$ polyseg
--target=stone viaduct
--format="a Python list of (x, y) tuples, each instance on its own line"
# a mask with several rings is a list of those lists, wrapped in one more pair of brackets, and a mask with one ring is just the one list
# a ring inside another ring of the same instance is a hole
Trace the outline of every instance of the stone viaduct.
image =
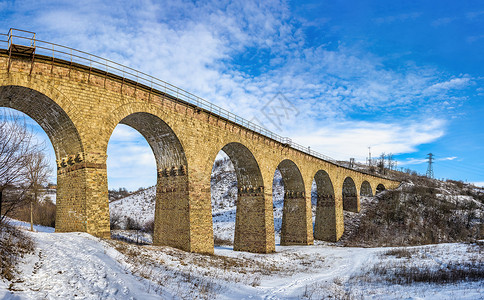
[[(171, 246), (191, 252), (210, 253), (214, 252), (210, 184), (211, 171), (216, 156), (221, 149), (230, 157), (236, 171), (238, 187), (234, 250), (267, 253), (275, 251), (272, 185), (276, 167), (281, 171), (285, 191), (281, 240), (282, 245), (294, 244), (311, 245), (314, 239), (336, 241), (344, 232), (343, 209), (358, 212), (360, 195), (375, 194), (378, 188), (396, 188), (398, 182), (346, 168), (275, 139), (181, 99), (176, 95), (110, 72), (84, 64), (75, 64), (73, 60), (56, 58), (56, 53), (40, 55), (40, 49), (54, 49), (54, 46), (40, 48), (39, 43), (25, 47), (12, 43), (0, 44), (0, 107), (9, 107), (27, 114), (43, 128), (53, 145), (57, 160), (57, 199), (56, 232), (82, 231), (103, 238), (110, 238), (107, 172), (106, 164), (108, 140), (117, 124), (126, 124), (137, 130), (146, 138), (154, 153), (158, 169), (156, 201), (154, 244)], [(311, 184), (314, 178), (317, 186), (317, 198), (316, 219), (313, 232), (311, 201)]]

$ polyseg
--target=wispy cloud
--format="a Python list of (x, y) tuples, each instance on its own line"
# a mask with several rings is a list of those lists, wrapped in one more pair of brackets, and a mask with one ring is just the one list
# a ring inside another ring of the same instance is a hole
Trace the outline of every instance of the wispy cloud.
[[(200, 2), (156, 1), (111, 1), (88, 0), (83, 2), (27, 1), (16, 3), (18, 13), (10, 16), (13, 25), (30, 24), (40, 38), (88, 51), (138, 69), (184, 88), (248, 119), (257, 118), (267, 127), (321, 152), (339, 159), (354, 157), (364, 161), (367, 146), (372, 146), (375, 152), (409, 153), (415, 151), (419, 144), (433, 142), (444, 134), (446, 116), (461, 102), (466, 99), (457, 93), (472, 86), (474, 79), (468, 75), (451, 75), (432, 67), (418, 65), (411, 61), (404, 61), (399, 69), (388, 66), (384, 58), (342, 42), (330, 47), (325, 44), (313, 45), (309, 43), (301, 27), (314, 25), (293, 18), (286, 1), (233, 1), (229, 3), (214, 1)], [(301, 113), (296, 117), (290, 118), (278, 129), (262, 118), (260, 109), (278, 93), (282, 93)], [(142, 158), (137, 162), (132, 162), (124, 156), (136, 156), (140, 149), (129, 141), (133, 138), (133, 133), (121, 127), (112, 134), (110, 145), (126, 143), (122, 151), (111, 152), (108, 164), (114, 166), (145, 164), (149, 159)], [(423, 16), (419, 11), (374, 19), (379, 25), (415, 20)], [(116, 153), (123, 156), (116, 161), (110, 160)], [(441, 19), (439, 24), (452, 21)], [(429, 111), (435, 117), (429, 120)], [(468, 18), (476, 18), (469, 13)]]
[(378, 24), (388, 24), (396, 22), (401, 22), (418, 19), (422, 14), (421, 12), (413, 12), (411, 13), (407, 13), (389, 16), (382, 17), (376, 18), (373, 20)]
[(415, 152), (417, 146), (425, 143), (429, 143), (441, 137), (444, 133), (443, 128), (445, 124), (442, 120), (434, 120), (430, 119), (421, 121), (386, 123), (374, 122), (354, 121), (336, 122), (319, 129), (316, 129), (310, 126), (304, 131), (300, 132), (294, 134), (294, 140), (306, 145), (311, 145), (311, 149), (317, 150), (334, 158), (344, 160), (348, 160), (351, 156), (360, 161), (364, 161), (368, 155), (368, 146), (374, 155), (378, 155), (383, 152), (397, 154)]
[[(421, 164), (428, 163), (428, 159), (406, 158), (408, 159), (404, 160), (398, 161), (398, 165), (416, 165)], [(457, 157), (453, 156), (452, 157), (448, 157), (440, 158), (435, 159), (435, 161), (451, 161), (457, 159)]]
[(109, 142), (107, 151), (108, 157), (107, 161), (108, 183), (110, 188), (115, 188), (124, 187), (130, 190), (135, 190), (140, 187), (148, 187), (156, 184), (156, 163), (154, 155), (149, 145), (142, 135), (134, 129), (128, 126), (120, 124), (114, 130)]

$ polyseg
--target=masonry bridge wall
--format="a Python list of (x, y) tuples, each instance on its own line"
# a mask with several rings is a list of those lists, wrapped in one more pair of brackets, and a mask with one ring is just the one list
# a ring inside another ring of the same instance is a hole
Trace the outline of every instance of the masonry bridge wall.
[[(311, 245), (315, 239), (337, 241), (344, 232), (343, 209), (358, 212), (360, 195), (375, 194), (378, 186), (393, 189), (400, 183), (339, 166), (304, 153), (207, 112), (107, 74), (88, 72), (85, 68), (70, 66), (61, 62), (52, 63), (46, 59), (36, 59), (33, 66), (31, 59), (13, 58), (8, 71), (8, 56), (0, 54), (0, 107), (9, 107), (25, 113), (37, 121), (50, 138), (56, 154), (58, 181), (56, 232), (82, 231), (104, 238), (110, 238), (106, 153), (108, 142), (115, 127), (120, 123), (128, 125), (139, 131), (149, 143), (155, 156), (158, 171), (154, 243), (176, 247), (191, 252), (214, 253), (210, 187), (211, 172), (216, 155), (222, 149), (232, 160), (237, 175), (238, 191), (234, 250), (266, 253), (275, 251), (272, 187), (274, 173), (277, 167), (282, 174), (285, 191), (281, 235), (281, 244)], [(313, 233), (311, 202), (311, 185), (316, 180), (318, 199)]]

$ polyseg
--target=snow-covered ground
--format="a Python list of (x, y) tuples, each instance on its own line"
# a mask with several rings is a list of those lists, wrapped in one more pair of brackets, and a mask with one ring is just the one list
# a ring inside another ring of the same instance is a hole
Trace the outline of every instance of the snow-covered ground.
[[(404, 248), (404, 253), (390, 251), (402, 248), (359, 248), (337, 247), (328, 243), (318, 243), (314, 246), (277, 246), (274, 254), (256, 254), (232, 251), (231, 247), (217, 247), (214, 255), (203, 255), (185, 252), (167, 247), (139, 246), (114, 240), (102, 240), (84, 233), (55, 233), (38, 227), (39, 232), (29, 233), (37, 246), (34, 254), (25, 257), (20, 267), (22, 274), (9, 286), (4, 282), (0, 282), (0, 299), (221, 299), (325, 299), (330, 298), (343, 299), (483, 299), (484, 281), (465, 281), (447, 284), (416, 283), (412, 284), (392, 284), (387, 277), (376, 270), (387, 268), (389, 274), (403, 266), (410, 267), (441, 269), (471, 261), (483, 264), (482, 247), (474, 244), (443, 244)], [(28, 224), (17, 222), (18, 225), (28, 227)]]
[[(224, 160), (213, 169), (211, 187), (214, 234), (220, 246), (216, 246), (214, 255), (204, 255), (184, 252), (173, 248), (151, 246), (151, 235), (145, 233), (123, 230), (112, 231), (113, 240), (102, 240), (83, 233), (53, 233), (53, 228), (35, 226), (33, 233), (28, 232), (37, 246), (35, 253), (24, 258), (20, 268), (22, 272), (13, 283), (0, 282), (0, 299), (229, 299), (440, 299), (484, 299), (484, 280), (466, 280), (444, 283), (405, 282), (407, 277), (433, 274), (438, 277), (461, 267), (475, 268), (482, 273), (484, 269), (483, 245), (467, 244), (445, 244), (399, 248), (359, 248), (341, 247), (339, 243), (328, 243), (316, 241), (314, 246), (279, 246), (279, 239), (282, 216), (284, 190), (280, 173), (276, 171), (273, 185), (274, 219), (276, 234), (276, 254), (257, 254), (233, 251), (232, 244), (235, 226), (236, 200), (237, 191), (235, 175), (230, 161)], [(155, 188), (151, 187), (110, 203), (111, 214), (120, 216), (124, 220), (129, 216), (143, 224), (154, 218)], [(363, 213), (377, 199), (373, 197), (361, 197), (362, 213), (358, 214), (345, 212), (345, 234), (356, 228)], [(460, 202), (475, 202), (470, 196), (454, 196), (453, 191), (442, 190), (440, 197), (451, 197)], [(12, 221), (16, 225), (29, 228), (27, 223)], [(145, 245), (135, 245), (136, 241)], [(415, 273), (407, 274), (409, 270)]]
[[(8, 290), (4, 281), (0, 287), (0, 299), (119, 299), (160, 299), (159, 295), (149, 292), (147, 282), (135, 277), (121, 264), (117, 260), (121, 254), (98, 239), (86, 233), (53, 233), (51, 228), (37, 227), (38, 232), (30, 233), (36, 245), (35, 253), (26, 257), (20, 267), (21, 275), (9, 285)], [(18, 225), (28, 227), (29, 224), (21, 222), (13, 222)]]

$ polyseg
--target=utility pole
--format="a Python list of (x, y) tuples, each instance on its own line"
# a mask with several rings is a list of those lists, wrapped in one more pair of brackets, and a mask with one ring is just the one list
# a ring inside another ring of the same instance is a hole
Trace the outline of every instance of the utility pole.
[(434, 178), (434, 174), (432, 165), (433, 161), (433, 154), (431, 153), (429, 153), (427, 159), (428, 157), (428, 166), (426, 176), (429, 178)]

